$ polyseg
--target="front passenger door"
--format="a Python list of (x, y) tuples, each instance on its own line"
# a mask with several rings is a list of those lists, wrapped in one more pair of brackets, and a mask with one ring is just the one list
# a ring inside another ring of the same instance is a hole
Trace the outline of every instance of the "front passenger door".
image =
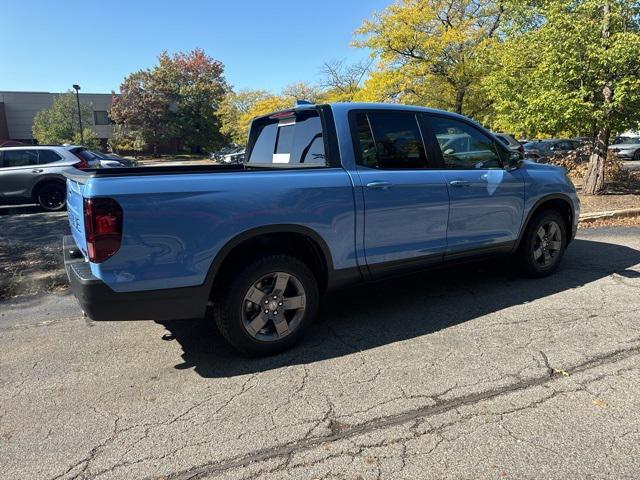
[(522, 220), (524, 205), (524, 183), (520, 170), (508, 170), (504, 168), (499, 148), (494, 139), (469, 122), (443, 115), (429, 114), (425, 118), (430, 130), (429, 137), (440, 160), (450, 199), (450, 211), (447, 232), (447, 255), (453, 255), (478, 250), (501, 248), (509, 249), (517, 238)]

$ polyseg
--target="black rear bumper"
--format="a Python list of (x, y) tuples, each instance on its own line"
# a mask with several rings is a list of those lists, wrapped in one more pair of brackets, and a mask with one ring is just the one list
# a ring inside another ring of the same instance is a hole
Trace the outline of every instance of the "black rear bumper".
[(157, 320), (161, 321), (177, 319), (202, 318), (205, 314), (208, 298), (206, 287), (191, 287), (133, 292), (117, 292), (113, 290), (100, 279), (92, 275), (89, 265), (79, 253), (72, 236), (63, 236), (64, 265), (72, 291), (84, 312), (94, 320)]

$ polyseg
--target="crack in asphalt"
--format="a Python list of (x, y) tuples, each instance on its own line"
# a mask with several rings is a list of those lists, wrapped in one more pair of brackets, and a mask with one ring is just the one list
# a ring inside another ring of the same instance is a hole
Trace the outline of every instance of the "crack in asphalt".
[[(532, 378), (504, 386), (447, 400), (440, 400), (442, 395), (433, 397), (437, 402), (433, 405), (413, 409), (403, 413), (387, 417), (383, 417), (359, 424), (338, 429), (330, 429), (331, 433), (324, 436), (311, 437), (281, 445), (258, 450), (250, 454), (223, 461), (210, 463), (164, 476), (168, 480), (195, 480), (205, 476), (220, 473), (232, 469), (246, 466), (252, 463), (283, 457), (290, 458), (293, 454), (312, 449), (326, 443), (349, 439), (356, 436), (430, 417), (463, 407), (489, 400), (508, 394), (544, 385), (563, 377), (557, 372), (569, 371), (573, 375), (590, 370), (603, 365), (616, 363), (640, 353), (640, 345), (637, 344), (631, 347), (620, 349), (590, 358), (584, 362), (562, 369), (552, 367), (546, 354), (540, 351), (545, 367), (545, 375)], [(325, 415), (326, 420), (331, 415)]]

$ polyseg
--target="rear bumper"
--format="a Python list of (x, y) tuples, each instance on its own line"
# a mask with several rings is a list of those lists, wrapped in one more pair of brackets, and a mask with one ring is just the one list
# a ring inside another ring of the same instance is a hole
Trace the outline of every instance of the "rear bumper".
[(206, 287), (192, 287), (136, 292), (116, 292), (101, 280), (92, 275), (89, 265), (82, 256), (78, 256), (77, 248), (72, 236), (63, 236), (64, 263), (71, 289), (82, 309), (92, 320), (157, 320), (161, 321), (177, 319), (202, 318), (205, 314), (208, 298)]

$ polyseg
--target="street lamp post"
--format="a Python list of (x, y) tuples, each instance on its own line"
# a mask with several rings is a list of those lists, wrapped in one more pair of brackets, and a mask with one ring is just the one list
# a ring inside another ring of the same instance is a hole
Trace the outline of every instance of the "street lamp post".
[(81, 144), (84, 144), (83, 131), (80, 106), (79, 95), (80, 86), (74, 83), (73, 87), (76, 92), (77, 105), (78, 113), (78, 117), (80, 130), (80, 134)]

